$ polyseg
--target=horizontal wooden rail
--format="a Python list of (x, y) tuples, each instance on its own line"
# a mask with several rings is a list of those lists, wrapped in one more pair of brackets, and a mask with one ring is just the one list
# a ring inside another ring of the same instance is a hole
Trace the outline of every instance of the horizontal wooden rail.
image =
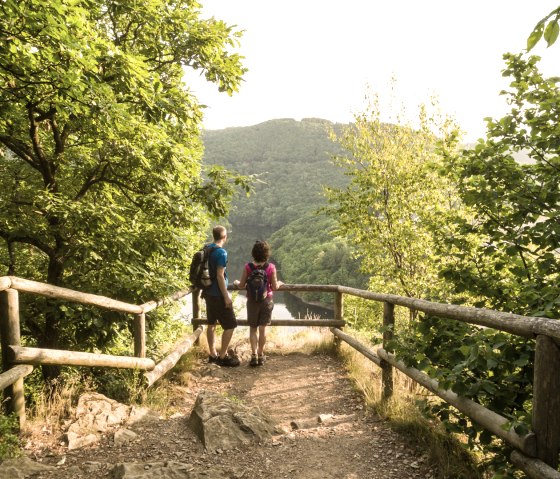
[(347, 287), (337, 286), (337, 291), (346, 294), (381, 302), (387, 302), (392, 304), (406, 307), (412, 310), (420, 311), (443, 318), (447, 318), (496, 329), (525, 337), (532, 338), (539, 334), (543, 334), (560, 340), (560, 321), (554, 319), (535, 317), (531, 317), (485, 309), (448, 304), (436, 303), (424, 300), (388, 294), (375, 293)]
[(0, 277), (0, 291), (3, 291), (7, 289), (11, 288), (11, 281), (10, 277), (4, 276), (2, 277)]
[(11, 282), (11, 288), (22, 292), (33, 293), (42, 296), (68, 301), (97, 306), (105, 309), (127, 313), (139, 314), (143, 312), (141, 306), (131, 304), (92, 294), (79, 292), (69, 289), (29, 280), (13, 277), (9, 277)]
[(465, 414), (479, 424), (514, 447), (531, 457), (536, 456), (536, 440), (534, 434), (528, 434), (522, 437), (512, 429), (503, 429), (510, 420), (469, 399), (459, 396), (452, 391), (440, 389), (437, 380), (431, 378), (426, 374), (414, 368), (410, 368), (380, 347), (376, 353), (380, 358), (386, 361), (423, 386)]
[(189, 289), (181, 290), (167, 297), (160, 300), (150, 301), (141, 305), (143, 312), (146, 313), (162, 305), (177, 301), (182, 298), (186, 296), (192, 292), (192, 288), (187, 288)]
[[(526, 316), (479, 308), (431, 302), (425, 300), (389, 294), (377, 293), (339, 285), (318, 285), (293, 284), (282, 286), (278, 291), (297, 292), (319, 292), (340, 293), (375, 301), (380, 302), (385, 302), (434, 315), (443, 318), (447, 318), (496, 329), (524, 337), (532, 338), (541, 334), (560, 340), (560, 321), (555, 319)], [(236, 286), (229, 286), (228, 290), (236, 290)]]
[(347, 343), (362, 354), (373, 362), (378, 366), (381, 367), (381, 360), (374, 351), (366, 346), (356, 339), (349, 335), (336, 328), (331, 328), (331, 331), (334, 335)]
[(33, 370), (33, 366), (29, 365), (19, 365), (11, 368), (5, 372), (0, 375), (0, 392), (13, 384), (18, 380), (30, 374)]
[(514, 465), (522, 470), (532, 479), (560, 479), (560, 472), (554, 469), (542, 461), (538, 459), (528, 457), (518, 451), (513, 451), (510, 456), (511, 460)]
[(165, 374), (173, 368), (181, 358), (192, 346), (204, 330), (204, 326), (200, 326), (189, 336), (178, 344), (172, 352), (156, 365), (154, 369), (143, 374), (147, 381), (147, 387), (151, 386)]
[[(387, 302), (444, 318), (454, 319), (469, 323), (496, 329), (525, 337), (532, 337), (541, 334), (560, 340), (560, 321), (547, 318), (531, 317), (478, 308), (430, 302), (425, 300), (372, 292), (338, 285), (314, 285), (294, 284), (281, 286), (280, 291), (307, 292), (322, 292), (341, 293), (376, 301), (381, 302)], [(78, 292), (68, 289), (14, 277), (0, 277), (0, 290), (11, 288), (21, 291), (74, 302), (93, 305), (107, 309), (128, 313), (137, 314), (144, 313), (168, 302), (176, 300), (190, 293), (190, 289), (182, 290), (167, 298), (157, 301), (151, 301), (142, 305), (135, 305), (92, 294)], [(234, 285), (229, 285), (228, 290), (238, 290)]]
[(523, 436), (518, 435), (513, 429), (506, 429), (502, 428), (510, 421), (504, 417), (467, 398), (462, 397), (451, 391), (440, 389), (437, 380), (431, 378), (426, 374), (414, 368), (409, 367), (381, 348), (377, 349), (377, 354), (356, 339), (335, 329), (330, 329), (335, 335), (363, 354), (378, 365), (384, 360), (447, 402), (508, 443), (532, 457), (536, 456), (536, 440), (534, 434), (530, 434)]
[[(272, 319), (270, 325), (273, 326), (289, 326), (294, 327), (298, 326), (307, 327), (343, 327), (347, 324), (344, 320), (326, 319)], [(198, 318), (192, 320), (192, 325), (195, 327), (208, 324), (206, 319)], [(248, 319), (237, 319), (238, 326), (249, 326)]]
[(108, 367), (132, 369), (147, 370), (152, 370), (155, 366), (155, 362), (149, 358), (142, 358), (123, 356), (117, 356), (93, 353), (48, 349), (14, 346), (9, 346), (10, 355), (10, 359), (13, 363), (20, 364), (29, 364), (38, 365), (42, 364), (55, 365), (85, 366), (88, 367)]

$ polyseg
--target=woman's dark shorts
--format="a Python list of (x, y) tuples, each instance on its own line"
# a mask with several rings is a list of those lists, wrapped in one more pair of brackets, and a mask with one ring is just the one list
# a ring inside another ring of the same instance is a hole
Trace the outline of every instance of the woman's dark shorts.
[(206, 296), (205, 298), (207, 310), (207, 321), (209, 325), (214, 325), (218, 322), (224, 330), (237, 328), (237, 322), (233, 308), (226, 308), (224, 300), (222, 296)]
[(272, 313), (274, 306), (273, 300), (271, 297), (267, 297), (264, 301), (260, 302), (256, 302), (250, 299), (247, 300), (247, 314), (248, 322), (249, 326), (253, 327), (257, 327), (262, 325), (266, 325), (270, 324), (272, 317)]

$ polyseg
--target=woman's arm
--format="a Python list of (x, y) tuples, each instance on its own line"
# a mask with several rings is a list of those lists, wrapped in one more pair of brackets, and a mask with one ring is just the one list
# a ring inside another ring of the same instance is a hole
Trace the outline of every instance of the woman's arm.
[(246, 283), (248, 276), (246, 266), (245, 268), (244, 266), (242, 275), (241, 280), (237, 281), (234, 281), (234, 283), (237, 287), (239, 289), (243, 289), (246, 287)]
[(282, 282), (277, 280), (277, 275), (275, 267), (272, 273), (271, 282), (272, 289), (273, 291), (277, 290), (283, 286), (285, 284)]

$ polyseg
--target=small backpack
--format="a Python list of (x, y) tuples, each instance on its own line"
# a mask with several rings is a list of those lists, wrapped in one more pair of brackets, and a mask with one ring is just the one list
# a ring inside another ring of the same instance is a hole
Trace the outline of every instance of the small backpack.
[(261, 266), (256, 266), (252, 263), (248, 263), (251, 270), (246, 282), (247, 296), (257, 302), (261, 302), (267, 297), (268, 291), (268, 278), (266, 270), (269, 266), (268, 262)]
[(212, 284), (212, 280), (209, 269), (209, 259), (210, 255), (218, 246), (205, 245), (202, 249), (196, 252), (193, 256), (190, 267), (189, 276), (189, 280), (194, 288), (204, 290), (209, 288)]

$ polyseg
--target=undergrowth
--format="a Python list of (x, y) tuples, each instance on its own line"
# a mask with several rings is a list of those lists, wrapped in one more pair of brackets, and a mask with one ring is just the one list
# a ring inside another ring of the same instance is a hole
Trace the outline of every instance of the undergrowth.
[(18, 418), (14, 415), (6, 416), (0, 413), (0, 461), (10, 458), (18, 457), (22, 455), (22, 452), (20, 446), (20, 441), (18, 436), (19, 424)]

